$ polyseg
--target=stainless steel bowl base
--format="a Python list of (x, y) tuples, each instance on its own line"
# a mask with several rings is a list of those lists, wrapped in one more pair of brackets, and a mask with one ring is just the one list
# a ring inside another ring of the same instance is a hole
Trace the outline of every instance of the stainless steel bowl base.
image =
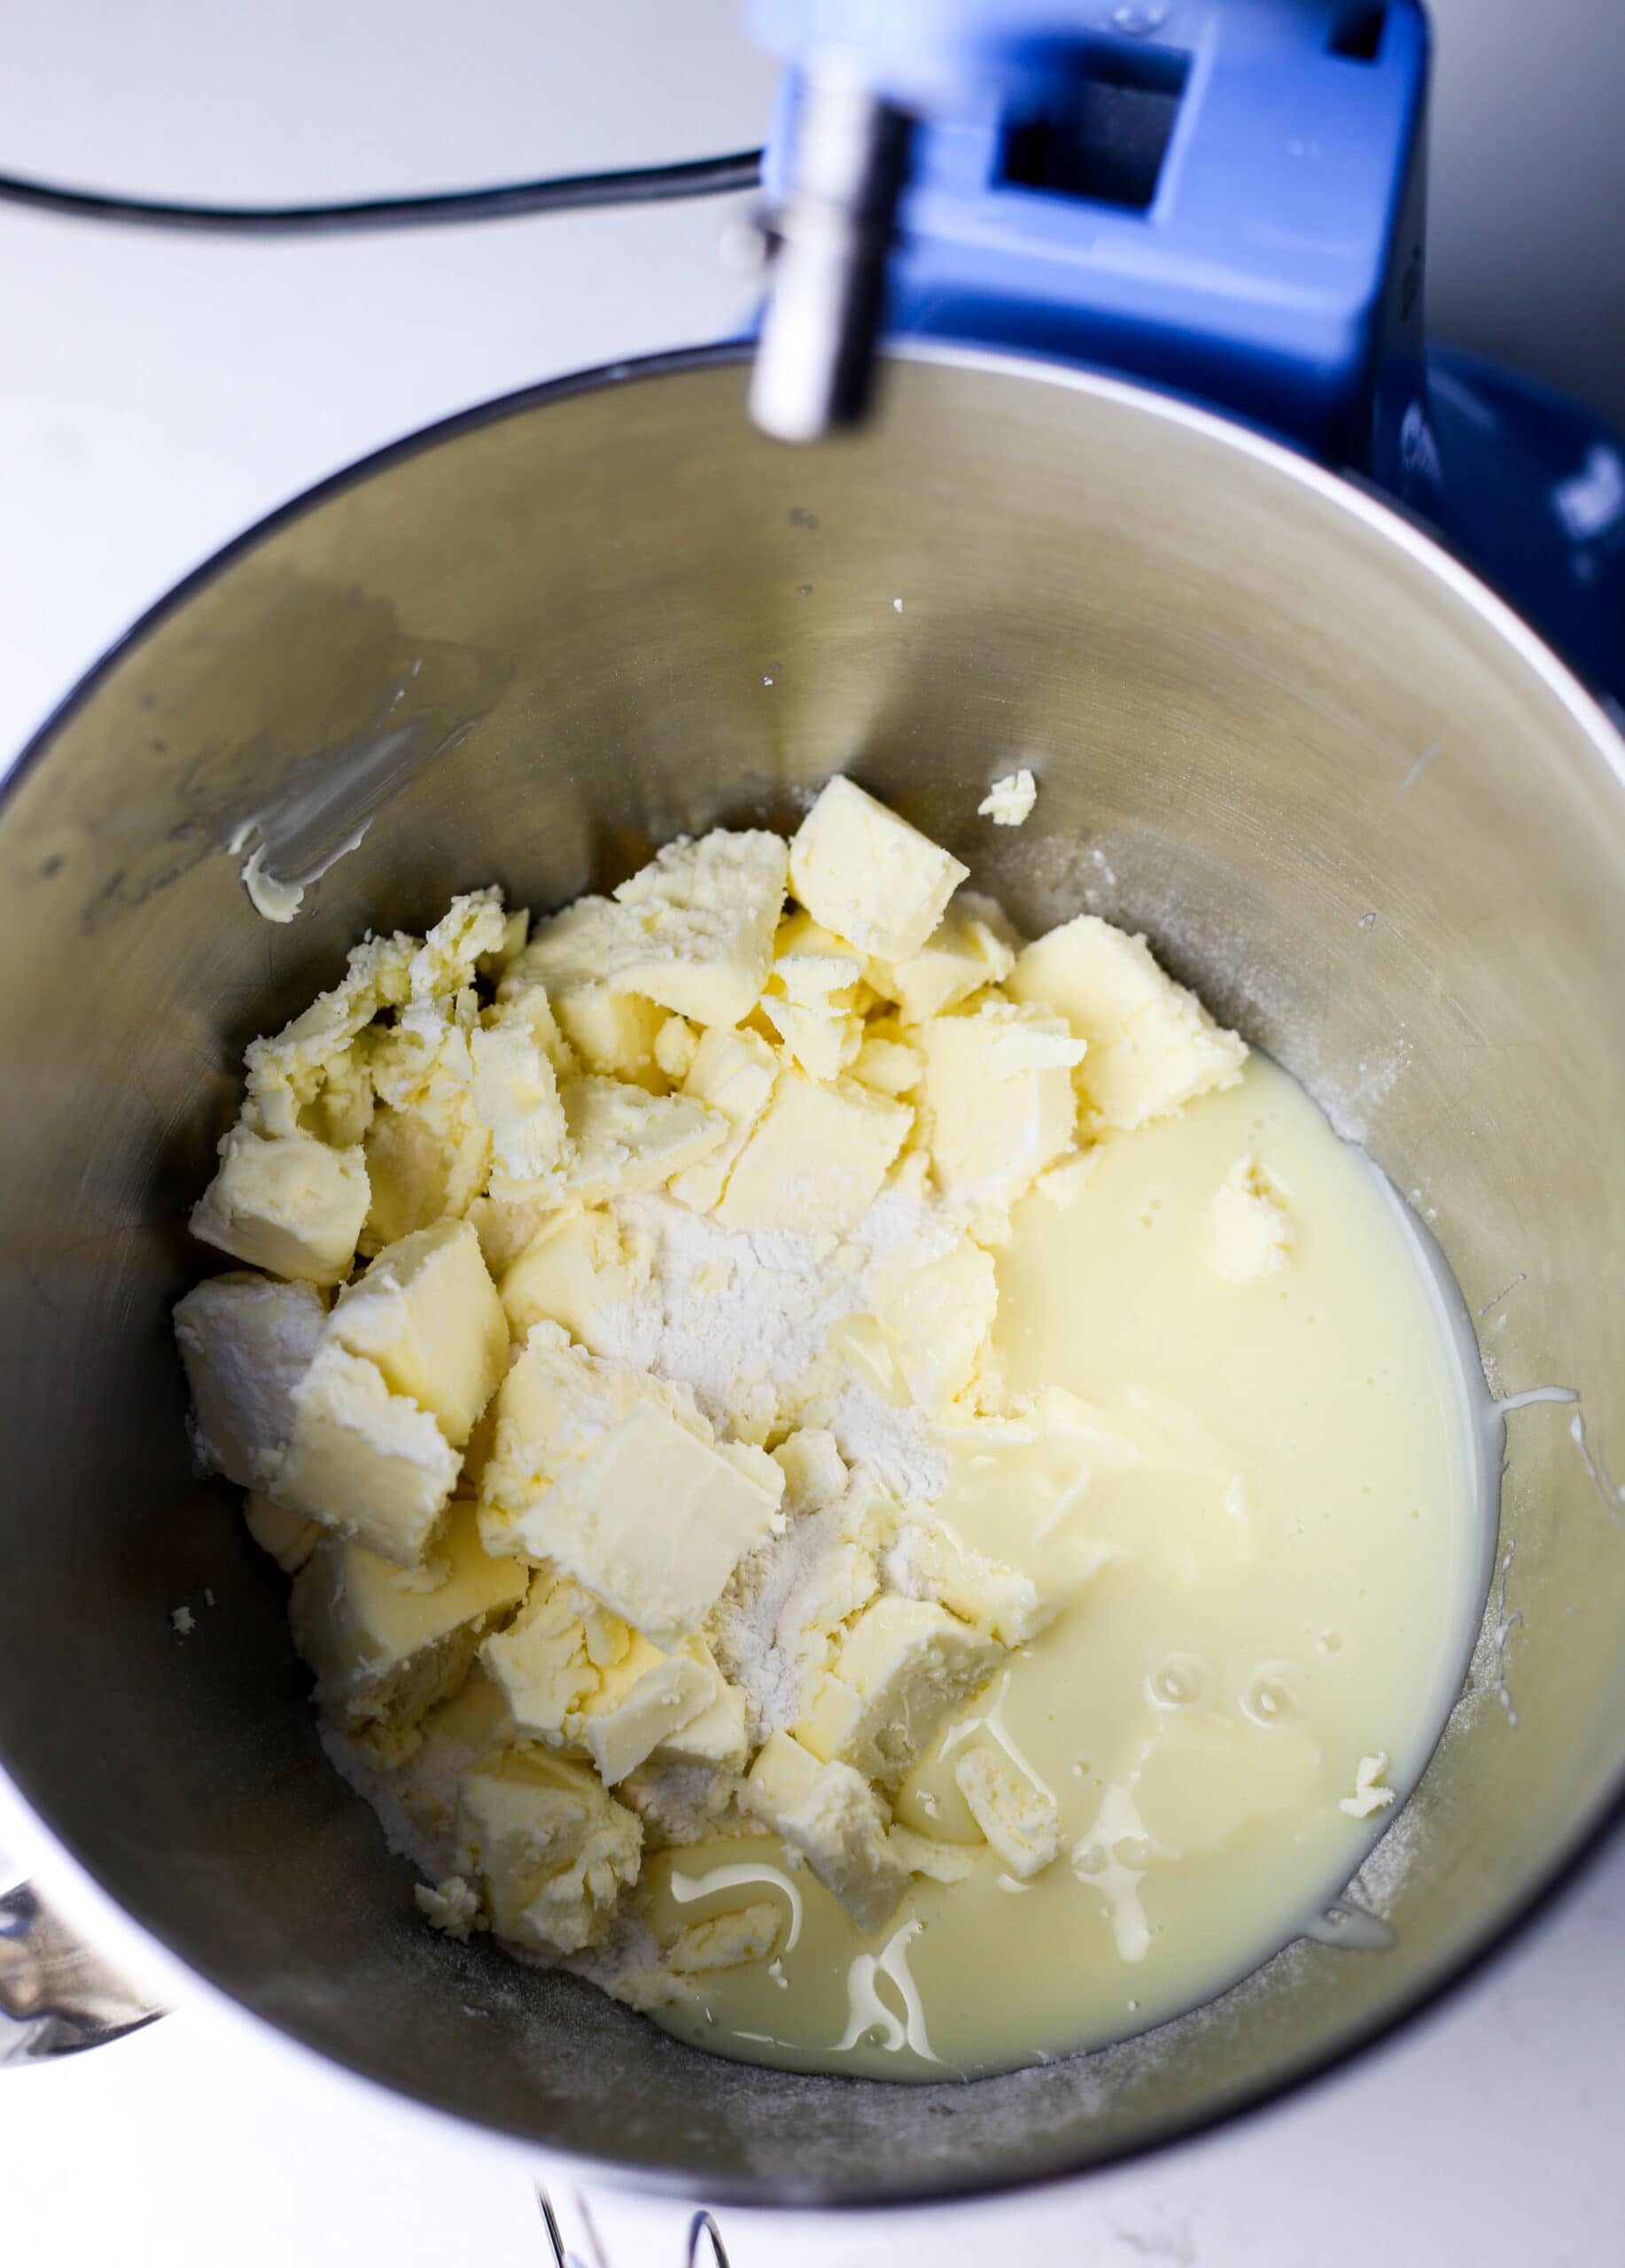
[[(1145, 930), (1173, 969), (1300, 1076), (1429, 1216), (1505, 1388), (1572, 1386), (1602, 1453), (1624, 1444), (1625, 790), (1618, 735), (1530, 637), (1424, 539), (1356, 492), (1236, 429), (1109, 382), (952, 354), (900, 362), (875, 429), (805, 454), (750, 431), (741, 361), (717, 353), (571, 384), (476, 413), (327, 485), (206, 568), (113, 654), (35, 742), (0, 816), (5, 1440), (0, 1758), (62, 1851), (196, 1973), (276, 2026), (401, 2093), (644, 2182), (763, 2202), (876, 2202), (991, 2186), (1089, 2167), (1192, 2130), (1286, 2086), (1396, 2023), (1501, 1936), (1608, 1814), (1625, 1769), (1625, 1542), (1555, 1405), (1513, 1415), (1502, 1518), (1508, 1621), (1368, 1882), (1395, 1933), (1380, 1956), (1301, 1943), (1222, 2000), (1141, 2042), (975, 2085), (908, 2088), (758, 2072), (683, 2048), (589, 1990), (426, 1931), (371, 1816), (328, 1767), (286, 1632), (282, 1579), (253, 1552), (227, 1491), (190, 1472), (167, 1308), (198, 1266), (183, 1223), (230, 1114), (243, 1044), (306, 1002), (365, 928), (421, 925), (456, 890), (491, 881), (539, 907), (618, 878), (672, 834), (719, 822), (791, 825), (815, 783), (847, 768), (963, 858), (1030, 930), (1087, 907)], [(289, 927), (258, 917), (222, 845), (251, 819), (280, 875), (327, 867)], [(987, 781), (1019, 761), (1042, 774), (1038, 812), (1019, 832), (976, 819)]]

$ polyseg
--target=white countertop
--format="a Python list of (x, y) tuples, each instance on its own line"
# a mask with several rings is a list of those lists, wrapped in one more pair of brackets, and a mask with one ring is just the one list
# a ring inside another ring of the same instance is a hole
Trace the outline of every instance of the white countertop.
[[(264, 510), (367, 449), (467, 403), (562, 369), (720, 334), (736, 321), (744, 295), (714, 257), (726, 206), (704, 204), (317, 244), (220, 242), (83, 227), (0, 210), (0, 753), (12, 751), (97, 652), (182, 573)], [(12, 16), (0, 98), (0, 167), (155, 194), (244, 198), (374, 193), (709, 153), (758, 140), (773, 76), (735, 35), (734, 0), (601, 0), (587, 18), (558, 1), (260, 0), (252, 12), (207, 0), (57, 0)], [(1171, 2263), (1181, 2268), (1419, 2268), (1471, 2259), (1478, 2268), (1593, 2268), (1622, 2256), (1616, 2004), (1625, 1978), (1625, 1845), (1527, 1944), (1414, 2035), (1285, 2108), (1201, 2144), (1064, 2190), (942, 2214), (819, 2222), (724, 2214), (735, 2266), (984, 2262), (1015, 2236), (1032, 2261)], [(45, 2268), (164, 2262), (166, 2268), (355, 2268), (355, 2263), (544, 2262), (548, 2256), (524, 2163), (437, 2121), (403, 2125), (388, 2103), (220, 2033), (201, 2011), (187, 2009), (103, 2052), (0, 2078), (0, 2255)], [(1440, 147), (1464, 170), (1482, 157), (1484, 196), (1442, 195), (1443, 298), (1481, 344), (1514, 339), (1526, 319), (1547, 376), (1563, 377), (1564, 341), (1550, 305), (1551, 263), (1509, 262), (1504, 304), (1481, 298), (1495, 271), (1475, 250), (1528, 211), (1504, 136), (1481, 149), (1469, 105), (1517, 80), (1598, 167), (1592, 211), (1618, 210), (1617, 109), (1625, 20), (1614, 0), (1571, 11), (1562, 49), (1502, 0), (1446, 0)], [(1594, 260), (1564, 237), (1576, 384), (1625, 400), (1625, 356), (1598, 361), (1598, 330), (1620, 307), (1620, 265), (1599, 223)], [(608, 2197), (595, 2210), (610, 2268), (680, 2268), (683, 2214)]]

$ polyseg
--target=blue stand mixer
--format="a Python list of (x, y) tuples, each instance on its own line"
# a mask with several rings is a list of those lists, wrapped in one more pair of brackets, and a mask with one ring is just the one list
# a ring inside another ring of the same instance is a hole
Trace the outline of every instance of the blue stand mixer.
[(1419, 0), (1121, 0), (1048, 6), (1004, 0), (754, 0), (752, 28), (789, 66), (765, 162), (775, 245), (751, 406), (759, 423), (787, 439), (809, 439), (862, 412), (880, 329), (1114, 370), (1217, 408), (1377, 487), (1426, 521), (1598, 686), (1625, 689), (1625, 457), (1606, 429), (1575, 406), (1471, 357), (1425, 346), (1423, 335), (1428, 27)]

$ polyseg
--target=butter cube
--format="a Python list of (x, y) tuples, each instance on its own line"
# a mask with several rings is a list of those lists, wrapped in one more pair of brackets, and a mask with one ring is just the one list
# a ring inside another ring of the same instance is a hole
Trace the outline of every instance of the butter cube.
[(1211, 1203), (1213, 1261), (1218, 1274), (1232, 1284), (1244, 1284), (1279, 1271), (1290, 1264), (1292, 1217), (1255, 1160), (1243, 1156), (1232, 1164)]
[(548, 1222), (559, 1216), (554, 1207), (540, 1202), (502, 1200), (486, 1196), (474, 1200), (464, 1216), (474, 1226), (486, 1268), (499, 1286), (512, 1266)]
[(244, 1510), (245, 1523), (255, 1543), (270, 1557), (285, 1573), (294, 1573), (303, 1565), (330, 1531), (318, 1523), (285, 1510), (267, 1495), (251, 1489), (245, 1497)]
[(398, 1760), (416, 1746), (424, 1714), (462, 1684), (485, 1629), (517, 1605), (525, 1592), (525, 1574), (513, 1561), (489, 1557), (481, 1547), (474, 1508), (455, 1504), (447, 1516), (438, 1549), (446, 1571), (432, 1590), (402, 1584), (400, 1567), (360, 1545), (329, 1538), (295, 1577), (289, 1604), (295, 1644), (316, 1675), (316, 1698), (324, 1713), (348, 1734), (365, 1733), (386, 1759)]
[(434, 1418), (450, 1444), (461, 1449), (505, 1372), (509, 1351), (508, 1322), (484, 1262), (475, 1230), (467, 1221), (447, 1219), (380, 1251), (362, 1278), (342, 1292), (326, 1329), (329, 1341), (375, 1363), (392, 1394), (408, 1397)]
[(811, 1870), (866, 1934), (876, 1930), (890, 1917), (910, 1887), (909, 1870), (890, 1848), (887, 1807), (859, 1773), (843, 1763), (821, 1760), (789, 1733), (779, 1732), (764, 1745), (748, 1775), (744, 1789), (746, 1806), (805, 1859)]
[(922, 1028), (925, 1068), (921, 1094), (934, 1178), (943, 1193), (956, 1200), (1008, 1205), (1025, 1191), (1038, 1173), (1072, 1146), (1077, 1115), (1071, 1072), (1085, 1051), (1060, 1020), (992, 999), (975, 1012), (937, 1017)]
[(890, 962), (918, 953), (936, 928), (956, 887), (966, 879), (969, 870), (849, 780), (836, 776), (827, 784), (793, 839), (789, 853), (789, 882), (796, 899), (820, 924), (855, 946)]
[(961, 1620), (985, 1631), (1007, 1647), (1027, 1643), (1054, 1618), (1057, 1603), (1042, 1598), (1033, 1580), (1020, 1571), (968, 1549), (954, 1535), (912, 1519), (899, 1528), (892, 1579), (896, 1588), (938, 1603)]
[(849, 1080), (817, 1084), (793, 1069), (781, 1073), (766, 1108), (751, 1130), (733, 1168), (714, 1213), (729, 1229), (818, 1229), (841, 1235), (854, 1228), (871, 1207), (913, 1124), (913, 1111)]
[(820, 1427), (794, 1430), (771, 1453), (786, 1478), (785, 1507), (797, 1517), (836, 1501), (845, 1493), (849, 1474), (833, 1433)]
[(549, 1179), (561, 1163), (567, 1138), (565, 1117), (553, 1067), (528, 1025), (516, 1020), (492, 1024), (470, 1034), (474, 1113), (492, 1137), (492, 1191), (500, 1199), (524, 1199), (532, 1184)]
[(481, 958), (503, 951), (509, 929), (500, 889), (493, 887), (454, 897), (446, 914), (432, 927), (409, 964), (408, 974), (410, 998), (426, 1000), (448, 997), (470, 985)]
[(1022, 766), (993, 781), (983, 801), (977, 806), (978, 815), (989, 817), (999, 827), (1016, 827), (1024, 823), (1037, 804), (1037, 783), (1031, 770)]
[(369, 936), (348, 953), (345, 976), (338, 986), (323, 993), (279, 1032), (255, 1039), (245, 1051), (245, 1123), (266, 1136), (290, 1136), (295, 1131), (299, 1110), (317, 1101), (329, 1068), (348, 1053), (358, 1037), (382, 1010), (405, 1003), (410, 996), (409, 971), (418, 942), (402, 932), (387, 938)]
[(506, 914), (501, 939), (496, 946), (478, 955), (476, 964), (477, 974), (494, 986), (525, 947), (529, 935), (532, 918), (528, 908), (518, 908)]
[(996, 902), (961, 891), (920, 951), (904, 961), (873, 963), (869, 979), (884, 997), (897, 1003), (906, 1023), (919, 1024), (958, 1005), (988, 985), (1001, 983), (1014, 967), (1015, 955), (1007, 922)]
[(863, 1040), (863, 1024), (859, 1016), (820, 1003), (809, 1004), (768, 992), (762, 997), (759, 1010), (779, 1037), (792, 1060), (812, 1080), (831, 1081), (856, 1059)]
[(655, 1057), (658, 1068), (673, 1084), (680, 1085), (691, 1068), (699, 1044), (700, 1031), (680, 1016), (671, 1014), (661, 1024), (655, 1041)]
[(323, 1346), (292, 1395), (293, 1426), (287, 1449), (268, 1479), (268, 1490), (284, 1508), (321, 1522), (404, 1567), (419, 1563), (457, 1480), (459, 1459), (433, 1418), (405, 1395), (392, 1394), (376, 1365), (333, 1343)]
[(414, 1886), (414, 1901), (431, 1925), (455, 1941), (466, 1943), (481, 1922), (479, 1899), (471, 1885), (461, 1876), (451, 1876), (434, 1886), (420, 1883)]
[(967, 1239), (943, 1257), (921, 1265), (900, 1262), (885, 1273), (875, 1302), (875, 1314), (898, 1370), (915, 1405), (931, 1416), (942, 1416), (969, 1390), (987, 1362), (998, 1296), (993, 1257)]
[(696, 840), (680, 837), (615, 890), (615, 899), (631, 919), (610, 952), (610, 975), (616, 989), (635, 992), (701, 1024), (731, 1028), (750, 1012), (766, 980), (787, 883), (788, 850), (781, 837), (763, 831), (714, 831)]
[(254, 1486), (285, 1444), (292, 1425), (292, 1393), (314, 1355), (327, 1316), (322, 1294), (310, 1283), (282, 1283), (254, 1274), (235, 1271), (200, 1283), (174, 1309), (175, 1330), (194, 1407), (196, 1447), (208, 1465), (242, 1486)]
[(786, 998), (812, 1005), (835, 1001), (848, 1008), (856, 1006), (858, 987), (867, 979), (870, 958), (814, 920), (807, 913), (799, 911), (789, 914), (781, 922), (774, 941), (771, 982)]
[(676, 1650), (719, 1596), (740, 1558), (769, 1531), (782, 1487), (782, 1475), (766, 1453), (735, 1444), (718, 1445), (690, 1397), (629, 1367), (571, 1347), (557, 1325), (537, 1324), (497, 1397), (495, 1445), (482, 1478), (482, 1502), (488, 1549), (554, 1562), (657, 1646)]
[(586, 896), (539, 924), (525, 949), (509, 967), (498, 986), (499, 1004), (513, 1002), (533, 987), (541, 986), (565, 1038), (591, 1072), (662, 1091), (666, 1084), (654, 1052), (665, 1014), (653, 1000), (615, 989), (610, 981), (618, 954), (627, 941), (633, 918), (606, 897)]
[(275, 1275), (321, 1284), (338, 1283), (350, 1273), (369, 1200), (368, 1176), (361, 1151), (334, 1149), (299, 1131), (271, 1140), (237, 1125), (222, 1140), (220, 1169), (190, 1215), (190, 1229), (197, 1238)]
[(475, 1116), (470, 1096), (464, 1110), (447, 1109), (432, 1119), (420, 1112), (380, 1106), (370, 1122), (364, 1138), (364, 1151), (371, 1201), (359, 1242), (363, 1253), (375, 1253), (449, 1215), (457, 1218), (466, 1212), (488, 1174), (490, 1134)]
[(1248, 1050), (1238, 1036), (1217, 1026), (1194, 994), (1174, 983), (1157, 965), (1142, 936), (1131, 936), (1093, 916), (1083, 915), (1058, 928), (1022, 951), (1007, 986), (1012, 997), (1060, 1014), (1089, 1048), (1079, 1078), (1085, 1131), (1134, 1129), (1179, 1109), (1202, 1094), (1237, 1084)]
[(626, 1239), (614, 1216), (605, 1210), (574, 1208), (553, 1215), (501, 1278), (501, 1300), (514, 1341), (522, 1342), (533, 1324), (544, 1320), (560, 1324), (593, 1352), (600, 1352), (601, 1317), (608, 1308), (635, 1296), (648, 1285), (648, 1254)]
[(585, 1701), (596, 1690), (604, 1672), (626, 1658), (634, 1635), (620, 1618), (607, 1611), (571, 1581), (542, 1569), (533, 1577), (524, 1606), (506, 1628), (486, 1639), (481, 1650), (481, 1663), (501, 1693), (511, 1725), (524, 1736), (557, 1746), (578, 1745), (571, 1724)]
[(588, 1076), (564, 1087), (563, 1099), (571, 1148), (563, 1172), (563, 1190), (587, 1204), (656, 1186), (718, 1149), (729, 1130), (723, 1115), (684, 1095), (657, 1096), (619, 1080)]
[(1057, 1857), (1061, 1842), (1059, 1814), (1054, 1800), (991, 1748), (977, 1745), (957, 1760), (954, 1779), (978, 1827), (1011, 1875), (1022, 1881), (1032, 1878)]
[(683, 1095), (718, 1112), (727, 1124), (724, 1138), (699, 1163), (673, 1174), (668, 1184), (671, 1195), (696, 1210), (711, 1211), (720, 1197), (733, 1167), (767, 1106), (779, 1074), (779, 1063), (767, 1042), (755, 1032), (712, 1028), (703, 1034), (683, 1084)]
[(496, 1935), (543, 1956), (572, 1953), (601, 1943), (608, 1936), (621, 1892), (637, 1879), (643, 1837), (638, 1818), (605, 1791), (589, 1768), (533, 1744), (489, 1754), (462, 1775), (458, 1814), (459, 1872), (481, 1883), (486, 1907)]
[(979, 1863), (980, 1849), (978, 1845), (950, 1842), (922, 1835), (898, 1822), (890, 1830), (889, 1844), (894, 1856), (912, 1873), (945, 1884), (953, 1884), (968, 1878)]
[(1004, 1655), (1004, 1648), (934, 1604), (883, 1595), (864, 1611), (844, 1640), (832, 1674), (825, 1676), (795, 1730), (798, 1739), (818, 1757), (850, 1763), (867, 1779), (894, 1788), (921, 1759), (945, 1720), (984, 1685)]
[(666, 1652), (635, 1635), (624, 1659), (602, 1673), (597, 1687), (582, 1703), (579, 1722), (579, 1736), (606, 1786), (615, 1786), (671, 1736), (678, 1734), (712, 1704), (719, 1674), (686, 1651)]
[(748, 1751), (746, 1696), (725, 1679), (710, 1648), (702, 1638), (690, 1638), (683, 1651), (688, 1660), (698, 1665), (705, 1677), (707, 1698), (698, 1713), (660, 1739), (651, 1752), (655, 1760), (704, 1765), (725, 1771), (743, 1770)]
[(665, 1964), (680, 1975), (699, 1974), (769, 1958), (776, 1946), (783, 1922), (780, 1908), (771, 1901), (764, 1901), (709, 1917), (681, 1930), (666, 1951)]
[(905, 1037), (902, 1028), (891, 1018), (876, 1018), (867, 1024), (859, 1052), (851, 1067), (851, 1076), (859, 1084), (898, 1099), (915, 1092), (923, 1075), (923, 1056), (913, 1037)]

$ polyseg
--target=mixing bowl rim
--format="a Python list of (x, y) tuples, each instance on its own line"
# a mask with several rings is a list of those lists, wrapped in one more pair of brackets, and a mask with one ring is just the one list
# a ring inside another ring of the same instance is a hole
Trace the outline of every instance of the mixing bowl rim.
[[(1080, 2163), (1076, 2155), (1036, 2168), (958, 2178), (931, 2188), (824, 2194), (817, 2184), (732, 2178), (698, 2185), (680, 2171), (629, 2167), (624, 2160), (548, 2144), (529, 2129), (456, 2110), (354, 2062), (253, 2008), (189, 1961), (159, 1929), (123, 1905), (0, 1759), (0, 1793), (14, 1799), (47, 1852), (47, 1875), (66, 1872), (74, 1898), (159, 1973), (172, 1973), (236, 2020), (246, 2018), (276, 2042), (432, 2117), (514, 2142), (624, 2187), (747, 2208), (902, 2211), (932, 2202), (969, 2201), (1077, 2180), (1225, 2130), (1326, 2082), (1377, 2047), (1390, 2048), (1425, 2017), (1436, 2015), (1493, 1961), (1509, 1952), (1577, 1889), (1625, 1824), (1625, 1759), (1590, 1822), (1579, 1825), (1520, 1900), (1451, 1958), (1410, 2000), (1211, 2109), (1171, 2117), (1142, 2137)], [(1500, 596), (1448, 551), (1421, 519), (1352, 476), (1329, 470), (1259, 430), (1176, 393), (1130, 383), (1106, 371), (938, 342), (892, 341), (887, 358), (1022, 378), (1129, 406), (1243, 452), (1387, 536), (1502, 635), (1591, 739), (1625, 793), (1625, 739), (1613, 718), (1569, 667)], [(305, 514), (402, 462), (486, 426), (580, 395), (749, 360), (754, 342), (735, 339), (610, 362), (517, 389), (441, 418), (355, 460), (274, 509), (201, 562), (136, 619), (88, 668), (30, 736), (0, 783), (0, 825), (16, 788), (129, 654), (242, 557)]]

